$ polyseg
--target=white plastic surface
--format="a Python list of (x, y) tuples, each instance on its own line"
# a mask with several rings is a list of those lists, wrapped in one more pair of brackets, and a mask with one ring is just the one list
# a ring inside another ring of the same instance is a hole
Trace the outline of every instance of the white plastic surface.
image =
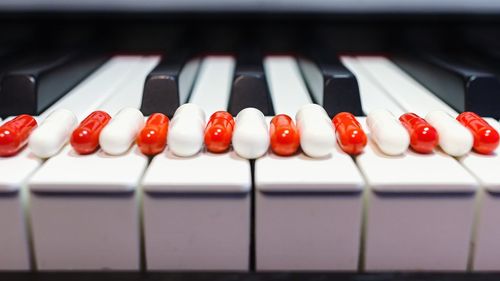
[(360, 56), (356, 58), (360, 64), (373, 78), (373, 80), (386, 90), (389, 95), (405, 110), (413, 112), (420, 116), (424, 116), (431, 111), (436, 110), (441, 110), (455, 117), (457, 114), (454, 110), (419, 83), (407, 74), (388, 59), (384, 57), (376, 56)]
[(341, 56), (340, 59), (343, 64), (356, 76), (360, 92), (360, 98), (363, 111), (366, 115), (374, 110), (383, 109), (387, 110), (397, 116), (401, 115), (404, 113), (402, 109), (383, 88), (379, 86), (361, 65), (359, 61), (355, 57)]
[(188, 158), (178, 157), (167, 151), (155, 157), (148, 168), (143, 180), (143, 188), (146, 192), (157, 193), (240, 193), (248, 192), (251, 188), (251, 180), (250, 165), (248, 161), (236, 155), (234, 151), (221, 154), (216, 154), (204, 152)]
[[(384, 192), (397, 192), (412, 193), (416, 192), (435, 193), (461, 193), (465, 192), (472, 193), (477, 190), (478, 184), (474, 177), (465, 169), (452, 157), (438, 150), (430, 154), (419, 154), (409, 150), (404, 154), (396, 156), (387, 156), (381, 152), (371, 139), (370, 139), (363, 153), (356, 157), (356, 161), (371, 188), (377, 191)], [(357, 117), (361, 124), (366, 128), (365, 118)], [(365, 129), (368, 134), (372, 133)]]
[(290, 56), (266, 56), (263, 62), (264, 69), (275, 114), (286, 114), (291, 117), (295, 116), (299, 109), (306, 104), (312, 103), (307, 87), (302, 77), (299, 66), (296, 59)]
[(196, 82), (195, 83), (189, 102), (197, 104), (206, 112), (207, 116), (211, 116), (215, 111), (226, 110), (229, 102), (231, 88), (236, 62), (233, 56), (208, 56), (202, 61)]
[(43, 166), (33, 175), (29, 181), (30, 191), (35, 192), (74, 193), (95, 193), (128, 192), (133, 191), (137, 186), (143, 172), (147, 165), (147, 158), (139, 150), (136, 146), (133, 147), (123, 155), (117, 156), (111, 156), (106, 154), (101, 150), (95, 153), (88, 155), (80, 155), (73, 151), (68, 144), (58, 155), (47, 160)]

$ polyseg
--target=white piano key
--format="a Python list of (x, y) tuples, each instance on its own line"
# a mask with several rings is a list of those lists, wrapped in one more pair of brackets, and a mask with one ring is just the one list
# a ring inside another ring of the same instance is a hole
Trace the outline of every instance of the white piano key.
[(119, 85), (130, 78), (131, 71), (136, 68), (141, 60), (141, 56), (115, 56), (106, 63), (68, 93), (43, 113), (39, 116), (43, 120), (53, 111), (57, 109), (65, 109), (72, 110), (80, 121), (94, 110), (107, 99), (110, 95), (114, 93)]
[(145, 250), (148, 270), (248, 270), (249, 262), (250, 224), (250, 204), (251, 176), (250, 163), (232, 151), (223, 154), (199, 153), (189, 158), (177, 157), (167, 150), (153, 159), (144, 177), (142, 184), (144, 191), (143, 202), (144, 210)]
[[(0, 158), (0, 169), (2, 173), (0, 184), (2, 191), (0, 197), (1, 202), (0, 224), (3, 230), (3, 235), (0, 235), (0, 270), (30, 270), (29, 244), (25, 216), (25, 209), (27, 196), (22, 195), (26, 190), (22, 188), (28, 179), (41, 165), (42, 161), (26, 148), (18, 154), (12, 157)], [(111, 59), (93, 73), (38, 117), (38, 121), (44, 120), (49, 114), (59, 109), (65, 109), (73, 111), (79, 118), (83, 117), (112, 93), (116, 86), (126, 79), (127, 75), (139, 60), (138, 57), (128, 57), (118, 56)]]
[(144, 84), (147, 76), (151, 71), (159, 62), (161, 58), (160, 56), (147, 56), (141, 58), (139, 62), (135, 65), (125, 81), (105, 100), (101, 103), (98, 109), (102, 110), (113, 116), (124, 108), (129, 107), (139, 109), (142, 101), (142, 96)]
[(356, 58), (347, 56), (341, 56), (340, 59), (343, 64), (356, 76), (360, 90), (360, 97), (363, 110), (366, 115), (370, 113), (371, 111), (379, 109), (384, 109), (389, 111), (398, 117), (404, 113), (400, 106), (383, 90), (361, 66)]
[(357, 270), (360, 245), (362, 210), (362, 193), (364, 186), (364, 181), (352, 158), (336, 147), (330, 156), (319, 159), (314, 159), (301, 154), (289, 157), (280, 157), (270, 153), (256, 161), (255, 170), (256, 270)]
[[(428, 271), (443, 270), (465, 271), (467, 266), (474, 214), (474, 205), (478, 182), (455, 159), (439, 151), (429, 154), (418, 154), (409, 150), (403, 155), (390, 157), (381, 153), (370, 139), (364, 153), (356, 157), (356, 162), (364, 175), (369, 188), (364, 259), (365, 263), (365, 270), (424, 270)], [(359, 121), (366, 127), (362, 117)]]
[[(500, 174), (498, 169), (500, 166), (500, 150), (498, 147), (493, 154), (487, 155), (471, 152), (464, 156), (459, 158), (459, 161), (477, 178), (481, 185), (483, 190), (478, 206), (477, 227), (475, 231), (474, 249), (472, 261), (473, 261), (472, 268), (475, 271), (496, 271), (500, 270), (500, 246), (497, 239), (500, 235), (500, 226), (498, 222), (498, 215), (500, 211)], [(496, 130), (500, 129), (500, 125), (496, 120), (487, 118), (486, 119)]]
[[(102, 150), (90, 155), (77, 155), (68, 144), (61, 152), (47, 161), (28, 181), (31, 198), (31, 216), (35, 256), (39, 270), (101, 270), (105, 269), (124, 270), (138, 270), (140, 265), (140, 246), (137, 189), (148, 161), (135, 145), (121, 156), (106, 155)], [(99, 98), (97, 103), (84, 103), (90, 107), (79, 111), (86, 114), (100, 107), (112, 111), (126, 105), (139, 106), (143, 88), (138, 86), (145, 83), (138, 78), (154, 66), (158, 60), (157, 56), (136, 59), (135, 63), (121, 66), (132, 68), (123, 80), (115, 83), (113, 87), (105, 87), (110, 92), (107, 99)]]
[(403, 109), (410, 111), (418, 115), (423, 116), (432, 111), (437, 110), (443, 111), (455, 117), (457, 114), (454, 110), (407, 74), (388, 59), (384, 57), (371, 56), (361, 56), (356, 58), (364, 70), (372, 76), (373, 80), (386, 90), (389, 95), (400, 104)]
[(301, 74), (297, 60), (293, 57), (289, 56), (266, 56), (263, 61), (264, 69), (274, 110), (276, 114), (286, 114), (292, 117), (296, 114), (303, 105), (312, 103), (312, 100), (310, 96), (306, 85)]
[(236, 63), (234, 58), (230, 56), (207, 56), (202, 62), (199, 73), (190, 97), (189, 102), (199, 105), (206, 113), (207, 117), (211, 116), (215, 111), (226, 110), (229, 102), (232, 81)]

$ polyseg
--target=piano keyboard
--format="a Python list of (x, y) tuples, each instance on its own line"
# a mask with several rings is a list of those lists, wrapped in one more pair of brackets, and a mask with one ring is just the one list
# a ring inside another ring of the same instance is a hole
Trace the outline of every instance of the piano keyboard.
[[(471, 71), (453, 65), (424, 61), (447, 74), (437, 77), (458, 91), (451, 93), (422, 71), (421, 60), (351, 55), (317, 61), (285, 55), (264, 56), (260, 63), (247, 64), (230, 55), (211, 55), (192, 59), (164, 57), (157, 55), (118, 55), (106, 59), (56, 58), (41, 67), (3, 75), (1, 97), (7, 82), (8, 98), (0, 98), (0, 114), (5, 125), (22, 113), (33, 114), (41, 133), (13, 155), (0, 157), (0, 270), (64, 271), (68, 270), (171, 271), (275, 271), (496, 271), (500, 270), (500, 250), (497, 214), (500, 210), (500, 159), (495, 141), (472, 139), (483, 127), (492, 132), (499, 129), (499, 111), (490, 109), (499, 89), (497, 78), (482, 70), (489, 86), (480, 95), (486, 100), (478, 101), (469, 93), (480, 91), (473, 84), (445, 80), (454, 75), (470, 76)], [(83, 125), (84, 131), (92, 134), (93, 147), (81, 150), (70, 135), (80, 122), (96, 110), (108, 113), (112, 120), (96, 119)], [(68, 122), (58, 118), (50, 127), (43, 123), (55, 112), (65, 112)], [(429, 141), (427, 133), (411, 134), (417, 128), (414, 122), (436, 131)], [(19, 92), (22, 101), (12, 101), (12, 88)], [(217, 133), (205, 134), (206, 125), (215, 127)], [(49, 148), (37, 153), (32, 142)], [(41, 86), (58, 84), (70, 76), (70, 81), (48, 89)], [(361, 134), (355, 143), (348, 130)], [(32, 73), (34, 78), (28, 83), (21, 78)], [(157, 138), (149, 136), (150, 131), (163, 133)], [(459, 114), (463, 111), (474, 111), (488, 122), (471, 113)], [(101, 120), (102, 127), (90, 127)], [(149, 145), (150, 137), (158, 146)]]

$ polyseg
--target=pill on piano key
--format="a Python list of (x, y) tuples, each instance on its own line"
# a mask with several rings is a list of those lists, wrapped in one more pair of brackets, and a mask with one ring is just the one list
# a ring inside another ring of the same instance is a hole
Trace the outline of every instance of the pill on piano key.
[(271, 149), (275, 154), (283, 156), (289, 156), (295, 154), (298, 149), (300, 145), (300, 138), (298, 130), (293, 121), (292, 118), (285, 114), (281, 114), (272, 118), (270, 125), (270, 141)]
[(228, 150), (230, 146), (234, 127), (235, 123), (233, 118), (231, 114), (227, 112), (223, 111), (218, 111), (211, 116), (205, 129), (205, 134), (204, 139), (205, 145), (208, 151), (215, 153), (220, 153)]
[(416, 114), (412, 113), (407, 113), (400, 116), (399, 119), (410, 135), (410, 147), (415, 151), (419, 153), (427, 154), (432, 152), (437, 145), (439, 140), (438, 133), (434, 127), (427, 122), (427, 121)]
[(154, 113), (148, 118), (144, 127), (140, 132), (137, 137), (137, 144), (142, 153), (149, 156), (155, 155), (163, 151), (166, 145), (169, 122), (169, 118), (165, 115), (161, 113)]
[(240, 156), (247, 159), (255, 159), (264, 155), (267, 151), (269, 147), (269, 131), (263, 113), (257, 109), (253, 108), (247, 108), (240, 111), (236, 117), (236, 122), (232, 140), (234, 151)]
[(168, 149), (174, 154), (181, 157), (189, 157), (195, 155), (202, 149), (204, 137), (205, 117), (205, 113), (197, 104), (188, 103), (179, 107), (176, 111), (171, 121), (168, 136)]
[(135, 141), (137, 135), (144, 125), (144, 116), (137, 108), (124, 108), (117, 113), (116, 115), (102, 131), (99, 137), (99, 144), (104, 152), (110, 155), (119, 155), (125, 153)]
[(367, 137), (360, 124), (352, 114), (347, 112), (341, 112), (334, 116), (332, 120), (336, 133), (338, 143), (342, 150), (347, 153), (351, 155), (356, 155), (360, 154), (363, 150), (367, 143)]
[(474, 138), (473, 149), (477, 152), (483, 154), (490, 154), (498, 147), (500, 138), (498, 132), (490, 125), (486, 121), (476, 114), (472, 112), (462, 112), (456, 119), (471, 132)]
[(308, 104), (303, 106), (296, 114), (296, 122), (300, 137), (300, 144), (304, 153), (310, 157), (317, 158), (328, 157), (335, 147), (335, 135), (333, 125), (325, 110), (320, 106), (316, 104)]
[(94, 111), (85, 118), (73, 132), (70, 139), (70, 143), (75, 151), (80, 154), (89, 154), (94, 152), (98, 149), (99, 145), (99, 137), (101, 132), (111, 119), (111, 116), (107, 113), (103, 111)]
[(77, 116), (72, 111), (65, 109), (58, 109), (49, 114), (36, 130), (35, 129), (29, 138), (28, 146), (33, 154), (41, 158), (48, 158), (58, 153), (61, 149), (68, 141), (72, 132), (78, 124)]
[(473, 137), (470, 131), (463, 126), (456, 120), (448, 114), (442, 111), (433, 111), (428, 113), (425, 119), (428, 122), (438, 131), (439, 137), (439, 144), (442, 150), (448, 154), (456, 157), (465, 155), (470, 151), (473, 145)]
[(37, 126), (37, 121), (33, 117), (29, 115), (24, 114), (16, 117), (0, 126), (0, 156), (11, 156), (16, 154), (27, 144), (29, 135)]
[(371, 137), (383, 153), (391, 156), (403, 154), (407, 149), (410, 143), (410, 138), (408, 133), (401, 123), (395, 118), (393, 114), (386, 110), (374, 110), (367, 115), (367, 124), (370, 130)]

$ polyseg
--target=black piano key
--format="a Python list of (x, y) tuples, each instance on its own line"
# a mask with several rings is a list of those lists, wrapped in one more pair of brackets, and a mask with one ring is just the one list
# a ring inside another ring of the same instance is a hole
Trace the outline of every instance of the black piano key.
[(182, 104), (186, 102), (194, 84), (198, 71), (200, 59), (196, 58), (189, 60), (187, 54), (169, 55), (167, 54), (157, 66), (151, 72), (146, 79), (143, 92), (141, 107), (141, 111), (146, 115), (150, 115), (154, 113), (163, 113), (171, 118), (178, 107)]
[(498, 107), (500, 103), (500, 81), (496, 75), (483, 68), (466, 63), (459, 59), (437, 55), (427, 55), (419, 57), (399, 56), (392, 58), (396, 64), (458, 112), (468, 111), (472, 111), (482, 116), (491, 117), (498, 119), (500, 118), (500, 111)]
[(349, 112), (357, 116), (363, 116), (358, 84), (355, 75), (352, 73), (341, 63), (336, 54), (328, 54), (320, 52), (311, 52), (307, 58), (299, 58), (299, 62), (303, 76), (308, 86), (313, 99), (317, 103), (322, 105), (331, 117), (340, 112)]
[(249, 107), (253, 107), (258, 109), (266, 116), (274, 115), (274, 113), (268, 89), (267, 81), (265, 76), (262, 64), (262, 57), (258, 55), (252, 55), (250, 56), (246, 55), (239, 55), (237, 59), (237, 64), (231, 90), (231, 95), (228, 107), (228, 112), (235, 116), (243, 109)]
[(38, 56), (36, 59), (9, 70), (3, 76), (0, 92), (0, 116), (4, 117), (21, 114), (28, 114), (37, 115), (55, 102), (106, 61), (106, 57), (98, 55), (85, 55), (72, 52), (62, 54)]

